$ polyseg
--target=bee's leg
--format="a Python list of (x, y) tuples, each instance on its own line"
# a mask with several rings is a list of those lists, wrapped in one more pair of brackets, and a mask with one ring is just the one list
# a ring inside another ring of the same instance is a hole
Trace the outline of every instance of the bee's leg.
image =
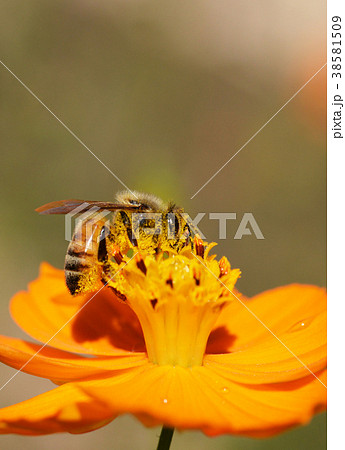
[(128, 238), (133, 247), (138, 247), (138, 243), (137, 240), (133, 234), (132, 225), (132, 223), (126, 212), (122, 211), (119, 212), (122, 222), (125, 227)]
[(178, 252), (182, 250), (185, 247), (193, 243), (190, 239), (191, 233), (191, 231), (187, 223), (183, 228), (182, 233), (176, 237), (176, 240), (171, 244), (173, 249)]
[(111, 267), (109, 263), (109, 256), (107, 246), (106, 237), (109, 233), (109, 229), (105, 226), (104, 225), (100, 233), (99, 240), (97, 258), (99, 263), (101, 263), (102, 268), (102, 272), (101, 279), (103, 283), (103, 284), (107, 284), (111, 279)]
[(128, 238), (131, 243), (133, 246), (134, 247), (138, 247), (138, 243), (137, 239), (133, 236), (132, 227), (127, 227), (126, 229)]
[[(102, 264), (102, 271), (101, 280), (104, 285), (109, 287), (121, 301), (126, 301), (127, 299), (125, 295), (109, 284), (115, 277), (118, 272), (109, 261), (109, 253), (106, 246), (106, 241), (105, 237), (108, 233), (106, 227), (103, 227), (101, 234), (100, 239), (98, 254), (98, 259)], [(121, 252), (116, 250), (113, 254), (113, 257), (118, 265), (121, 263), (123, 258)]]

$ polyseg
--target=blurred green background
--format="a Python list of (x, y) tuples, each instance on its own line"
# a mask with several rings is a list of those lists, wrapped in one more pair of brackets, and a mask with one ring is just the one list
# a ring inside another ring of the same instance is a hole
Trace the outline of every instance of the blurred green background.
[[(243, 269), (238, 288), (248, 296), (279, 285), (295, 282), (325, 285), (325, 198), (326, 86), (325, 69), (290, 103), (191, 201), (192, 196), (326, 61), (326, 3), (320, 0), (242, 1), (212, 1), (201, 0), (166, 2), (143, 0), (123, 0), (31, 1), (5, 0), (0, 3), (0, 59), (122, 180), (131, 188), (154, 193), (166, 200), (173, 199), (194, 217), (199, 212), (237, 212), (237, 220), (228, 222), (228, 239), (219, 242), (217, 253), (228, 257), (234, 266)], [(64, 221), (62, 217), (42, 217), (34, 212), (35, 207), (50, 201), (68, 198), (112, 200), (114, 192), (124, 187), (31, 96), (6, 69), (0, 66), (1, 200), (1, 333), (19, 337), (25, 336), (10, 320), (7, 301), (37, 275), (39, 264), (43, 259), (62, 269), (67, 244), (64, 239)], [(149, 430), (130, 417), (122, 417), (101, 430), (82, 436), (62, 435), (33, 438), (0, 436), (0, 448), (53, 449), (97, 448), (154, 449), (159, 430)], [(258, 440), (226, 436), (210, 439), (195, 431), (175, 435), (172, 449), (325, 449), (325, 415), (319, 415), (309, 425), (268, 440)], [(53, 387), (50, 382), (20, 373), (0, 394), (1, 407), (17, 402)], [(233, 238), (244, 212), (252, 212), (266, 240), (256, 240), (254, 236), (245, 236), (241, 241)], [(218, 222), (205, 219), (199, 225), (209, 241), (218, 239)], [(1, 386), (15, 371), (2, 365), (0, 373)]]

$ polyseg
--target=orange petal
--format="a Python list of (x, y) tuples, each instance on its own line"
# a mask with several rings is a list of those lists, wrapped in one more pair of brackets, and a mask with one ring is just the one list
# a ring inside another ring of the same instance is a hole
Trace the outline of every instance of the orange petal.
[(221, 375), (225, 376), (232, 380), (244, 383), (270, 383), (293, 380), (310, 374), (309, 370), (313, 373), (326, 368), (326, 311), (319, 314), (303, 326), (293, 327), (276, 337), (270, 334), (264, 339), (260, 339), (258, 343), (241, 351), (226, 354), (206, 355), (204, 359), (204, 365)]
[(270, 331), (279, 337), (286, 332), (303, 327), (302, 323), (308, 325), (320, 313), (326, 311), (326, 293), (325, 289), (310, 285), (293, 284), (266, 291), (250, 299), (246, 298), (234, 291), (237, 297), (228, 307), (224, 308), (214, 329), (210, 336), (207, 353), (223, 353), (240, 351), (257, 344), (262, 340), (274, 339)]
[(10, 307), (11, 315), (18, 325), (32, 337), (44, 343), (49, 341), (49, 346), (77, 353), (86, 353), (104, 355), (113, 355), (125, 351), (145, 351), (145, 345), (139, 321), (130, 308), (118, 301), (116, 297), (109, 288), (104, 288), (97, 294), (82, 295), (74, 297), (70, 295), (65, 284), (64, 272), (55, 268), (44, 262), (41, 266), (39, 278), (30, 283), (28, 292), (21, 291), (13, 297)]
[(69, 383), (62, 386), (23, 402), (7, 407), (0, 409), (0, 434), (6, 434), (11, 433), (27, 435), (39, 435), (60, 432), (81, 433), (93, 430), (102, 427), (115, 418), (110, 409), (103, 403), (97, 400), (91, 398), (81, 390), (75, 384)]
[[(124, 374), (107, 380), (85, 382), (80, 384), (87, 394), (107, 403), (116, 415), (130, 412), (136, 416), (147, 426), (164, 425), (181, 429), (200, 429), (208, 435), (227, 433), (255, 436), (268, 436), (298, 424), (306, 423), (310, 420), (315, 410), (319, 410), (326, 403), (326, 390), (322, 384), (313, 377), (309, 376), (292, 382), (260, 385), (243, 385), (227, 380), (205, 367), (186, 368), (167, 366), (147, 365)], [(322, 372), (317, 374), (324, 382), (326, 373)]]
[(0, 336), (0, 361), (14, 368), (30, 374), (50, 379), (60, 383), (73, 380), (78, 380), (101, 375), (106, 376), (115, 371), (120, 370), (125, 370), (142, 364), (146, 362), (146, 354), (125, 352), (121, 355), (110, 357), (87, 358), (74, 355), (70, 353), (48, 347), (27, 342), (22, 340)]

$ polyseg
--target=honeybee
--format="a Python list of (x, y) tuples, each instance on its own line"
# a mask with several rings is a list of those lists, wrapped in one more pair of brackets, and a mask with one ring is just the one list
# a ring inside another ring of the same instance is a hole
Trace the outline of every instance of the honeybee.
[(114, 275), (110, 260), (119, 264), (130, 249), (152, 253), (163, 251), (179, 251), (191, 242), (191, 227), (182, 209), (173, 203), (166, 203), (151, 194), (125, 191), (116, 194), (114, 202), (87, 201), (71, 199), (52, 202), (44, 205), (35, 210), (41, 214), (84, 214), (76, 224), (73, 235), (68, 247), (64, 265), (66, 284), (72, 295), (90, 292), (96, 289), (99, 283), (107, 284)]

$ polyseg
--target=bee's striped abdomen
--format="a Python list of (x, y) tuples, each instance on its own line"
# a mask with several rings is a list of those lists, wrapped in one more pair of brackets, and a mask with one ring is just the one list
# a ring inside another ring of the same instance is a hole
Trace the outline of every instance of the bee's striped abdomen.
[(103, 226), (103, 222), (90, 219), (77, 225), (71, 241), (68, 248), (65, 260), (65, 274), (66, 284), (71, 294), (74, 295), (90, 291), (90, 280), (95, 279), (96, 280), (99, 269), (97, 255), (98, 257), (98, 249), (99, 245), (98, 240), (100, 234)]

